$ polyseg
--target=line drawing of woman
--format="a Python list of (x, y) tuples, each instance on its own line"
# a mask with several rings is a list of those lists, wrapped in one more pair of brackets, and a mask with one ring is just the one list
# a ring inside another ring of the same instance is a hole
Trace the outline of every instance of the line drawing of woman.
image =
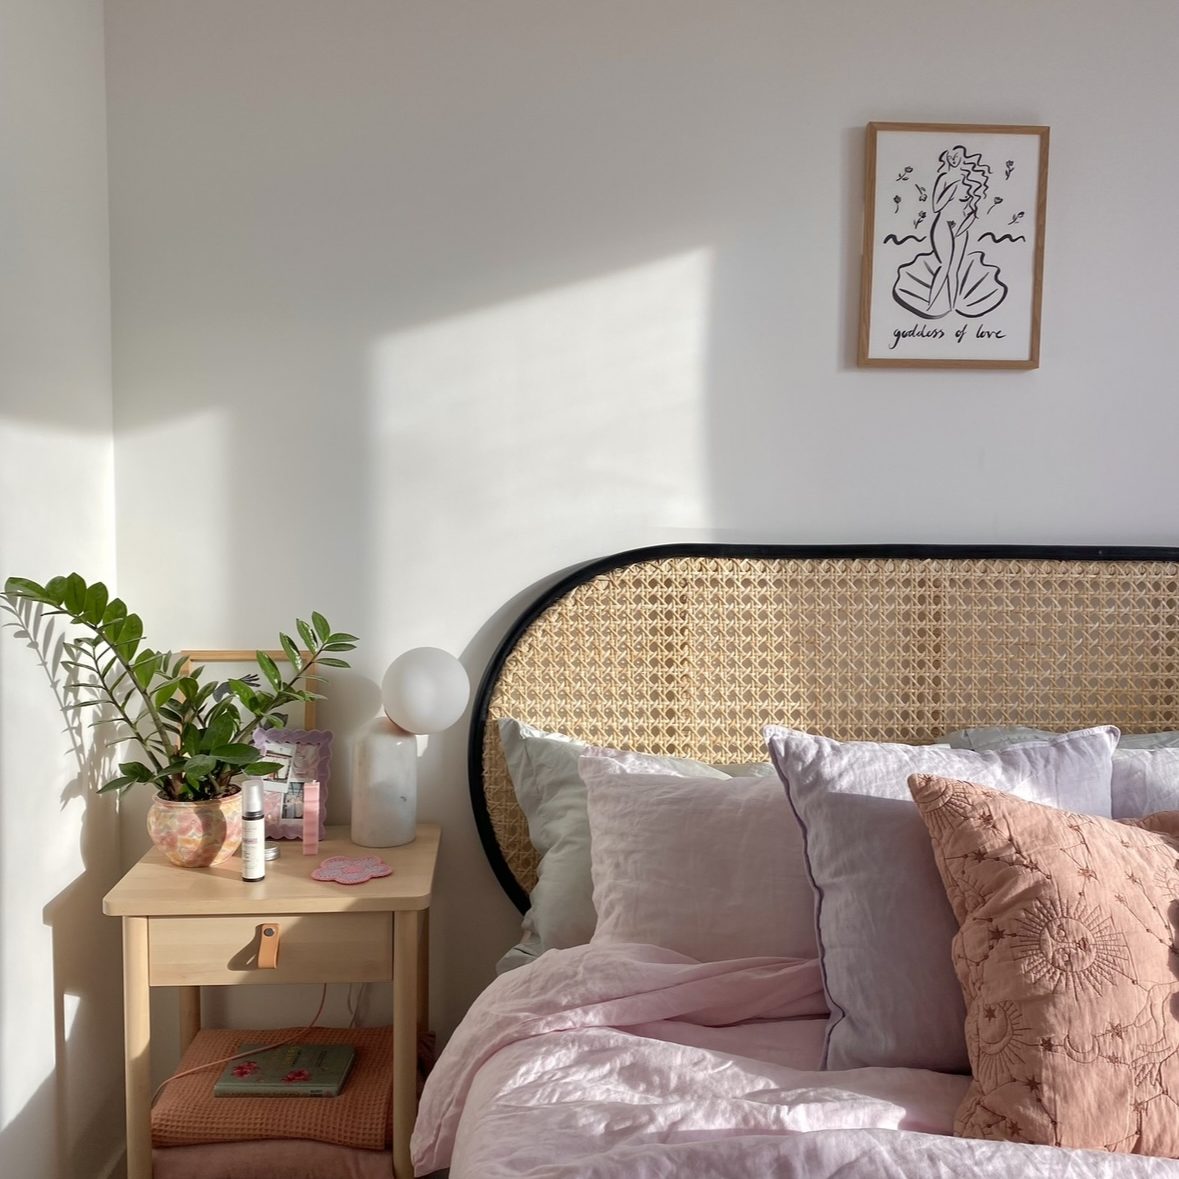
[(898, 267), (892, 294), (896, 302), (924, 319), (939, 319), (952, 312), (972, 319), (986, 314), (1002, 304), (1009, 287), (1001, 281), (999, 267), (987, 263), (981, 250), (969, 251), (970, 232), (989, 187), (990, 168), (981, 162), (981, 153), (969, 154), (961, 143), (942, 152), (930, 200), (933, 216), (929, 234), (930, 250), (916, 255), (911, 261)]

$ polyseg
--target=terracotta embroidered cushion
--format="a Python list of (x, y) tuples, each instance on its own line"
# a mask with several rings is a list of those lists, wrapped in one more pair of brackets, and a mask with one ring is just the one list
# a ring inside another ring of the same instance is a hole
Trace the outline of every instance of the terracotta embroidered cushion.
[(932, 839), (935, 859), (960, 928), (953, 942), (954, 964), (967, 1006), (966, 1035), (973, 1079), (954, 1126), (960, 1136), (1179, 1157), (1179, 960), (1173, 944), (1179, 913), (1179, 811), (1164, 812), (1131, 822), (1119, 822), (1053, 809), (981, 786), (927, 775), (913, 775), (908, 784)]

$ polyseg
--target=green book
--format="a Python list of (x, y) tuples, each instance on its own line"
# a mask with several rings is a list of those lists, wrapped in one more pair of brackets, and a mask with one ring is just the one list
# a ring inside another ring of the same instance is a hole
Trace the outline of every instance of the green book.
[(237, 1052), (257, 1052), (227, 1063), (214, 1085), (214, 1097), (257, 1096), (333, 1097), (339, 1095), (355, 1059), (356, 1051), (353, 1045), (294, 1043), (263, 1051), (264, 1045), (243, 1042)]

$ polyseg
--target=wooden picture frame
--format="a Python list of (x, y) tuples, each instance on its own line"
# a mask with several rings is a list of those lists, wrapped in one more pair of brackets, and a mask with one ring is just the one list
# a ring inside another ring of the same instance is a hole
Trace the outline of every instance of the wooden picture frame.
[(867, 367), (910, 367), (1032, 369), (1039, 367), (1042, 282), (1049, 136), (1046, 126), (874, 122), (867, 124), (864, 222), (858, 363)]

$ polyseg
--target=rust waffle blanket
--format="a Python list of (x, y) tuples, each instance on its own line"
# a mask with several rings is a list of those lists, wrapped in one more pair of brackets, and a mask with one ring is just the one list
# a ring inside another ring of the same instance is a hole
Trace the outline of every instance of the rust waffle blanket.
[[(339, 1097), (213, 1097), (213, 1085), (223, 1066), (214, 1066), (167, 1083), (152, 1113), (153, 1146), (162, 1147), (268, 1139), (303, 1139), (349, 1147), (384, 1150), (389, 1144), (393, 1036), (391, 1028), (317, 1028), (299, 1034), (300, 1043), (352, 1043), (358, 1055)], [(301, 1031), (297, 1028), (248, 1031), (237, 1029), (203, 1030), (184, 1054), (178, 1073), (235, 1054), (242, 1043), (278, 1042)]]

